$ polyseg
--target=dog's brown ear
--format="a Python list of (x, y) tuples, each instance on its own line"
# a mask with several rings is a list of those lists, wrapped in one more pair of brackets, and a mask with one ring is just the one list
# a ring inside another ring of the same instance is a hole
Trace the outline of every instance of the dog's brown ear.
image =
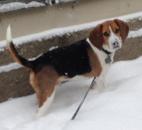
[(117, 25), (119, 26), (120, 30), (120, 34), (122, 38), (123, 42), (124, 42), (128, 35), (129, 29), (129, 27), (127, 23), (121, 20), (117, 19), (114, 20)]
[(101, 49), (103, 44), (103, 37), (102, 28), (102, 24), (100, 24), (94, 28), (91, 32), (89, 38), (89, 39), (93, 45), (99, 49)]

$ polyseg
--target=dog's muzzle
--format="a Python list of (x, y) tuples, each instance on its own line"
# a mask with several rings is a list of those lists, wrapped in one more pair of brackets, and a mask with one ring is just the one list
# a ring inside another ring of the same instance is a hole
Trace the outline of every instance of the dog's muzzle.
[(118, 42), (116, 41), (112, 43), (112, 45), (113, 49), (117, 49), (121, 47), (120, 46)]

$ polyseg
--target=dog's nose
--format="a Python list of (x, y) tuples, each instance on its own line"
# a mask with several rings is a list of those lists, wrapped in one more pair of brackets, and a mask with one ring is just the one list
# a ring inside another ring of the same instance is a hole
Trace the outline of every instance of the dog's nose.
[(119, 43), (116, 41), (112, 43), (113, 47), (114, 48), (118, 48), (119, 47)]

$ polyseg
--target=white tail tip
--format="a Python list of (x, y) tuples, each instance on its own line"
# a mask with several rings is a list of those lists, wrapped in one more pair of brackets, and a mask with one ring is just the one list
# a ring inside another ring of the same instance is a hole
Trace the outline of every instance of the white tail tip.
[(7, 29), (6, 37), (7, 43), (7, 44), (11, 44), (9, 43), (13, 40), (12, 39), (11, 26), (9, 25)]

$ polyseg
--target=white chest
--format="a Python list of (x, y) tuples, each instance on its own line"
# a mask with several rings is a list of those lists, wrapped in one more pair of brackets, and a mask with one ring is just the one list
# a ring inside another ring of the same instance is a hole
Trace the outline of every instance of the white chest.
[(93, 46), (89, 40), (88, 38), (87, 40), (95, 54), (96, 54), (100, 62), (102, 69), (103, 72), (105, 73), (108, 69), (113, 61), (114, 54), (113, 52), (110, 56), (111, 62), (110, 63), (106, 63), (106, 58), (109, 56), (102, 51)]
[[(102, 71), (106, 71), (109, 67), (111, 63), (106, 63), (106, 59), (108, 56), (103, 52), (97, 49), (95, 49), (95, 52), (98, 57), (99, 60), (102, 68)], [(112, 54), (110, 57), (111, 57), (111, 62), (113, 59)]]

